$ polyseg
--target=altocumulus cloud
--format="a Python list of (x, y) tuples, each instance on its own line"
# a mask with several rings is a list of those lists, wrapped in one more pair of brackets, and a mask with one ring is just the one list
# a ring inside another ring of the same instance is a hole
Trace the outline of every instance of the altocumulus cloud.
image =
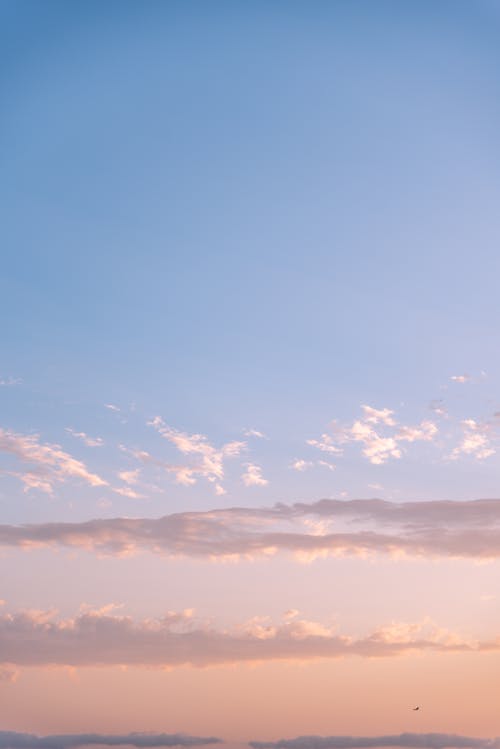
[(199, 737), (182, 734), (162, 734), (144, 733), (114, 734), (98, 734), (94, 733), (76, 734), (60, 734), (41, 736), (25, 733), (0, 731), (0, 749), (69, 749), (73, 747), (79, 747), (95, 745), (114, 746), (130, 746), (142, 748), (157, 747), (191, 747), (219, 743), (223, 740), (213, 737)]
[(145, 551), (173, 556), (188, 556), (219, 559), (267, 556), (282, 552), (291, 554), (301, 561), (310, 561), (316, 557), (337, 556), (365, 556), (380, 554), (414, 557), (441, 557), (491, 559), (500, 558), (500, 500), (393, 502), (374, 499), (347, 501), (327, 499), (311, 503), (282, 504), (260, 509), (241, 508), (217, 509), (206, 512), (183, 512), (154, 519), (144, 518), (122, 518), (100, 519), (77, 523), (52, 523), (17, 526), (0, 524), (0, 546), (22, 548), (56, 546), (79, 548), (106, 554), (125, 555)]
[(291, 739), (284, 739), (274, 742), (250, 741), (249, 745), (254, 749), (370, 749), (380, 747), (395, 747), (423, 749), (495, 749), (500, 746), (500, 738), (488, 739), (463, 736), (454, 734), (432, 733), (404, 733), (396, 735), (368, 736), (302, 736)]

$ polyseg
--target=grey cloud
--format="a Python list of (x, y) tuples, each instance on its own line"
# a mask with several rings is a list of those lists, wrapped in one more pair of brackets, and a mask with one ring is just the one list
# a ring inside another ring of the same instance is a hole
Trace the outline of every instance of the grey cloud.
[[(396, 503), (377, 499), (345, 500), (324, 499), (313, 503), (279, 504), (263, 509), (234, 508), (172, 514), (159, 518), (122, 518), (98, 519), (77, 523), (52, 523), (17, 526), (0, 525), (0, 546), (27, 548), (37, 546), (63, 546), (80, 548), (107, 554), (126, 554), (143, 551), (179, 556), (211, 557), (268, 555), (275, 552), (286, 552), (308, 559), (327, 554), (339, 556), (375, 554), (403, 554), (416, 557), (433, 557), (442, 556), (487, 559), (500, 558), (500, 499), (485, 499), (466, 501), (431, 501)], [(322, 520), (321, 532), (311, 532), (305, 520)]]
[(116, 746), (127, 745), (141, 748), (156, 747), (172, 747), (176, 746), (189, 747), (219, 743), (223, 740), (213, 737), (198, 737), (181, 734), (162, 734), (142, 733), (116, 734), (68, 734), (41, 736), (24, 733), (5, 731), (0, 731), (0, 749), (69, 749), (73, 747), (78, 747), (95, 745)]
[(500, 746), (500, 739), (487, 739), (470, 737), (453, 734), (431, 733), (403, 733), (398, 735), (366, 736), (359, 737), (353, 736), (332, 736), (328, 737), (316, 736), (303, 736), (291, 739), (284, 739), (274, 742), (250, 741), (249, 745), (254, 749), (369, 749), (377, 747), (397, 747), (423, 749), (490, 749)]
[(170, 612), (160, 619), (136, 621), (127, 616), (112, 615), (101, 611), (86, 611), (71, 619), (56, 619), (51, 612), (24, 611), (0, 615), (0, 662), (19, 666), (111, 666), (118, 665), (168, 667), (187, 665), (200, 667), (241, 662), (329, 659), (349, 656), (372, 657), (392, 657), (413, 652), (492, 652), (500, 650), (500, 639), (489, 641), (472, 641), (461, 638), (455, 633), (442, 629), (427, 619), (416, 623), (391, 623), (357, 639), (341, 634), (319, 623), (294, 617), (288, 618), (277, 624), (262, 618), (253, 619), (229, 630), (216, 629), (212, 623), (194, 619), (190, 612)]

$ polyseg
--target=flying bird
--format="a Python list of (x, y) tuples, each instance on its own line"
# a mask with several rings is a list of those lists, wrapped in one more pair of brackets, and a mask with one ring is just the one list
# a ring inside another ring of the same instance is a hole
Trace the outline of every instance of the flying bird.
[(421, 708), (418, 706), (417, 706), (413, 708), (413, 711), (417, 711)]

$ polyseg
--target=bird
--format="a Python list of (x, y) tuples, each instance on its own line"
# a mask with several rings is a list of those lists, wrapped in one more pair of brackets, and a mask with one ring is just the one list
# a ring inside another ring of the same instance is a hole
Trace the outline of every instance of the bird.
[(418, 706), (417, 706), (413, 708), (413, 711), (417, 711), (421, 708)]

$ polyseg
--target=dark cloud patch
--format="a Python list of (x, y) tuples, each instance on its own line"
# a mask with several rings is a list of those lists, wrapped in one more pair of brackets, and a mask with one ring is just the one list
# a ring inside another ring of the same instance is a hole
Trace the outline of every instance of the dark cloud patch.
[(254, 749), (371, 749), (379, 747), (396, 747), (422, 749), (495, 749), (500, 746), (500, 739), (487, 739), (470, 737), (453, 734), (431, 733), (403, 733), (397, 735), (367, 736), (332, 736), (328, 737), (316, 736), (302, 736), (291, 739), (284, 739), (274, 742), (250, 741), (249, 745)]
[(67, 734), (40, 736), (24, 733), (4, 731), (0, 731), (0, 749), (71, 749), (75, 747), (82, 747), (95, 745), (110, 746), (131, 746), (143, 749), (155, 747), (193, 747), (219, 743), (223, 743), (221, 739), (213, 737), (199, 737), (182, 734), (162, 734), (144, 733), (114, 734)]

